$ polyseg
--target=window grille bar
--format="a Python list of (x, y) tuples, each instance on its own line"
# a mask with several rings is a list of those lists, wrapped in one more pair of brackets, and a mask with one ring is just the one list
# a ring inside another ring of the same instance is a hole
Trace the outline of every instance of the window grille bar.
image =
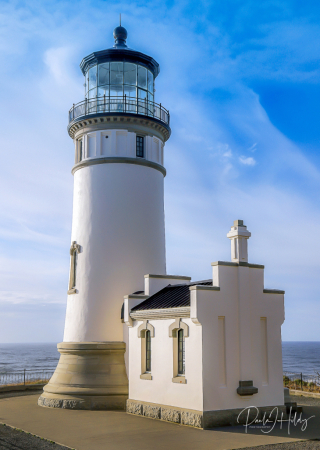
[(178, 375), (184, 375), (185, 373), (185, 351), (184, 338), (183, 331), (181, 328), (178, 332)]
[(146, 343), (146, 372), (151, 372), (151, 335), (149, 330), (147, 330), (146, 333), (146, 339), (145, 337)]

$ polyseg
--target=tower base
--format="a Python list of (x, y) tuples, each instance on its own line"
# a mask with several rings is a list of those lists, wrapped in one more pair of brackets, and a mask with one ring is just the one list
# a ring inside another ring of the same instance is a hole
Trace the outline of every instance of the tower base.
[(100, 410), (125, 410), (128, 396), (128, 382), (124, 360), (124, 354), (126, 346), (125, 342), (95, 342), (73, 343), (64, 342), (57, 345), (61, 355), (56, 369), (48, 384), (44, 387), (44, 391), (38, 401), (38, 405), (46, 407), (73, 409)]

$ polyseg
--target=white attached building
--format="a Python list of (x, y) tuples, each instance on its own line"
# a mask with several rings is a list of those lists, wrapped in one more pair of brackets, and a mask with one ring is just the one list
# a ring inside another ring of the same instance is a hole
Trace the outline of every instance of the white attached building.
[(245, 413), (240, 414), (243, 409), (250, 406), (258, 407), (261, 414), (277, 406), (280, 412), (285, 412), (282, 374), (281, 326), (284, 320), (284, 291), (264, 289), (264, 266), (247, 263), (247, 240), (251, 235), (241, 221), (236, 221), (228, 236), (231, 240), (232, 262), (212, 262), (212, 279), (194, 282), (187, 277), (145, 275), (145, 294), (126, 296), (124, 304), (124, 320), (129, 328), (129, 398), (126, 409), (130, 413), (200, 427), (209, 427), (237, 423), (237, 417), (241, 423), (246, 417)]

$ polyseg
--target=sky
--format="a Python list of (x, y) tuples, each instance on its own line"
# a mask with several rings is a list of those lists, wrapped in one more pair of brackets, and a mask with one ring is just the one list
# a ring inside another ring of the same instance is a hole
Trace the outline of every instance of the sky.
[(320, 130), (319, 125), (320, 89), (320, 6), (314, 1), (275, 0), (177, 1), (36, 1), (2, 1), (0, 5), (0, 52), (1, 56), (0, 87), (1, 160), (0, 169), (0, 342), (62, 342), (67, 296), (72, 213), (74, 146), (67, 132), (68, 111), (73, 104), (82, 100), (84, 79), (79, 67), (82, 58), (95, 51), (111, 47), (114, 43), (112, 33), (122, 13), (122, 24), (128, 31), (128, 46), (152, 56), (159, 62), (161, 70), (156, 82), (156, 100), (170, 110), (172, 135), (165, 147), (165, 199), (167, 274), (191, 275), (193, 280), (211, 278), (211, 261), (230, 260), (230, 241), (225, 237), (235, 219), (243, 219), (252, 235), (249, 241), (249, 263), (265, 264), (265, 287), (285, 290), (285, 320), (282, 330), (283, 341), (320, 341), (320, 241), (317, 230), (320, 224)]

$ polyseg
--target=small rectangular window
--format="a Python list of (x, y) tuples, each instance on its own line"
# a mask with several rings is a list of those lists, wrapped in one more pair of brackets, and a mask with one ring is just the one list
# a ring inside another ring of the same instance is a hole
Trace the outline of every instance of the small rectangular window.
[(81, 139), (78, 141), (79, 145), (79, 162), (81, 162), (83, 158), (83, 140)]
[(144, 158), (144, 137), (140, 136), (136, 136), (136, 155), (137, 157)]

